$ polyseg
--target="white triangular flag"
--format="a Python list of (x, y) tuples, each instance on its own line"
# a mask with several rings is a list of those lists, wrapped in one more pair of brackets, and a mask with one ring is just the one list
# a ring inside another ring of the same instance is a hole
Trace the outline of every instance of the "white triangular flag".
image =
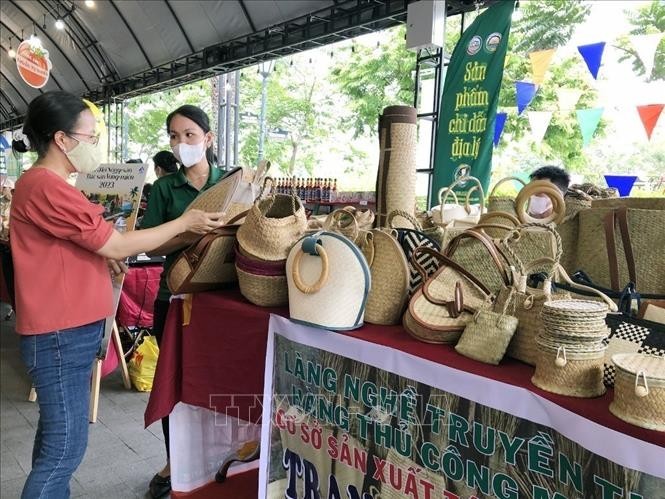
[(630, 37), (630, 41), (643, 64), (645, 68), (647, 80), (650, 77), (654, 64), (655, 53), (662, 37), (664, 33), (655, 33), (657, 34), (639, 35), (634, 35)]
[(552, 117), (552, 111), (528, 111), (528, 118), (530, 125), (532, 138), (537, 143), (541, 142), (547, 130)]
[(565, 88), (561, 88), (556, 90), (558, 101), (559, 108), (561, 112), (565, 113), (570, 112), (574, 109), (582, 94), (582, 90), (577, 89)]

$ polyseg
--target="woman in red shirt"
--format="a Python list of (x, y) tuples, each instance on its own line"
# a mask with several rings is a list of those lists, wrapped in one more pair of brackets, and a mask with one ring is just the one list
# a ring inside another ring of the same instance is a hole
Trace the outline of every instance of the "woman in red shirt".
[(21, 353), (37, 393), (40, 412), (32, 459), (32, 468), (23, 490), (22, 498), (31, 499), (36, 497), (69, 498), (69, 480), (82, 460), (87, 444), (91, 366), (100, 347), (106, 317), (113, 315), (111, 273), (122, 272), (122, 265), (118, 261), (128, 256), (152, 250), (184, 232), (203, 233), (223, 225), (223, 214), (190, 210), (177, 219), (151, 229), (120, 233), (102, 218), (103, 208), (90, 202), (66, 180), (73, 173), (89, 173), (98, 167), (102, 159), (99, 135), (103, 125), (96, 120), (91, 104), (67, 92), (46, 92), (30, 102), (22, 132), (12, 144), (15, 151), (37, 151), (38, 160), (16, 183), (10, 224), (11, 248), (15, 267), (17, 331), (21, 336)]

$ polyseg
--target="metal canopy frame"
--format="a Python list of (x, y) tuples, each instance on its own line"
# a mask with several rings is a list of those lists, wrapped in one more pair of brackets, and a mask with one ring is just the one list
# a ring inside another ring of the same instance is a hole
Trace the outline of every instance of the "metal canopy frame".
[[(82, 21), (72, 0), (36, 0), (35, 4), (42, 7), (47, 15), (64, 19), (66, 33), (83, 56), (84, 62), (99, 79), (99, 87), (91, 89), (62, 48), (58, 48), (88, 90), (83, 96), (100, 104), (115, 99), (124, 99), (168, 89), (253, 65), (265, 60), (274, 59), (368, 33), (385, 29), (405, 22), (408, 4), (416, 0), (334, 0), (330, 6), (302, 16), (257, 31), (256, 19), (252, 19), (245, 0), (236, 0), (252, 33), (194, 51), (194, 45), (169, 1), (163, 0), (180, 31), (191, 53), (163, 64), (153, 66), (151, 59), (114, 1), (108, 1), (135, 41), (146, 62), (146, 70), (121, 78), (114, 64)], [(454, 15), (488, 5), (497, 0), (446, 0), (447, 16)], [(1, 130), (19, 127), (24, 118), (11, 112), (2, 117)], [(39, 23), (14, 0), (9, 0), (10, 4), (48, 36)], [(3, 22), (3, 27), (18, 40), (18, 36)], [(62, 84), (51, 75), (56, 86), (62, 88)], [(19, 97), (24, 102), (29, 99), (19, 93)], [(49, 36), (50, 41), (57, 46), (54, 40)]]

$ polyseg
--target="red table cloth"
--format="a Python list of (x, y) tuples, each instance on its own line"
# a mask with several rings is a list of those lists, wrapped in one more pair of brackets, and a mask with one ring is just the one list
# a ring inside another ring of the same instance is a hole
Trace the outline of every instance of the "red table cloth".
[[(182, 302), (175, 302), (169, 312), (153, 388), (145, 415), (146, 426), (170, 413), (177, 401), (222, 412), (254, 422), (259, 420), (261, 408), (255, 401), (254, 395), (259, 397), (263, 393), (264, 365), (267, 340), (269, 315), (275, 313), (288, 317), (288, 310), (257, 307), (246, 301), (237, 290), (195, 294), (193, 299), (190, 325), (182, 326)], [(488, 365), (462, 356), (451, 346), (425, 344), (410, 337), (401, 326), (377, 326), (368, 324), (357, 330), (346, 334), (365, 341), (386, 346), (441, 364), (471, 373), (525, 388), (567, 409), (601, 425), (650, 443), (665, 447), (665, 433), (641, 428), (622, 421), (610, 413), (608, 408), (614, 392), (610, 389), (604, 396), (591, 399), (581, 399), (553, 394), (535, 387), (530, 381), (535, 368), (506, 357), (499, 366)]]

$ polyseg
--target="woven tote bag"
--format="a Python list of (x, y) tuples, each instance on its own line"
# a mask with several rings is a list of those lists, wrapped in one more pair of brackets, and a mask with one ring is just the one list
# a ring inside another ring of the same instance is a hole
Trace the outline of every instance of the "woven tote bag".
[[(453, 227), (470, 227), (478, 223), (479, 219), (486, 211), (484, 205), (485, 202), (484, 191), (479, 180), (475, 177), (467, 176), (458, 179), (450, 185), (440, 189), (438, 195), (439, 205), (432, 209), (436, 223), (446, 228)], [(465, 204), (461, 206), (455, 193), (456, 188), (466, 189), (465, 193)], [(471, 204), (471, 198), (477, 192), (478, 200), (478, 204)], [(456, 204), (449, 204), (447, 198), (452, 195)]]
[(389, 106), (384, 109), (382, 114), (379, 118), (379, 138), (380, 142), (379, 163), (376, 188), (376, 227), (382, 227), (386, 225), (386, 217), (392, 210), (413, 211), (416, 204), (416, 167), (417, 127), (417, 111), (414, 107), (406, 106)]
[(286, 259), (293, 245), (304, 233), (307, 228), (306, 214), (303, 205), (296, 196), (283, 194), (274, 194), (262, 199), (258, 199), (249, 211), (244, 223), (238, 231), (238, 241), (243, 251), (254, 258), (272, 261)]
[(516, 330), (519, 320), (515, 317), (506, 313), (513, 302), (513, 297), (509, 296), (500, 312), (482, 309), (477, 311), (473, 318), (466, 326), (455, 348), (457, 352), (467, 357), (486, 363), (498, 365), (505, 355), (508, 345)]
[(593, 201), (591, 209), (584, 210), (579, 213), (579, 229), (577, 250), (574, 266), (576, 270), (584, 270), (596, 284), (619, 291), (621, 286), (631, 280), (641, 292), (651, 294), (665, 294), (665, 259), (660, 251), (654, 251), (654, 248), (665, 248), (665, 198), (609, 198)]
[(521, 178), (511, 176), (500, 179), (491, 190), (488, 196), (488, 205), (487, 212), (504, 212), (516, 216), (515, 202), (515, 198), (513, 197), (502, 195), (498, 195), (497, 192), (498, 187), (505, 183), (510, 181), (519, 183), (523, 188), (526, 184)]
[(610, 412), (622, 420), (641, 427), (658, 431), (665, 431), (665, 358), (652, 356), (644, 354), (618, 354), (611, 357), (617, 371), (613, 401), (609, 407)]
[[(420, 232), (434, 241), (441, 247), (444, 231), (442, 227), (435, 225), (424, 229), (420, 222), (414, 216), (407, 212), (399, 210), (393, 210), (388, 216), (386, 224), (390, 229), (412, 229)], [(405, 227), (404, 222), (395, 221), (401, 217), (407, 224)]]
[(208, 212), (225, 212), (228, 217), (232, 218), (242, 212), (246, 211), (251, 208), (253, 199), (247, 199), (247, 194), (246, 190), (249, 184), (243, 181), (243, 170), (240, 166), (232, 170), (228, 173), (216, 184), (200, 194), (188, 205), (187, 210), (194, 209), (202, 210)]
[(406, 258), (397, 240), (391, 235), (379, 229), (374, 229), (366, 234), (367, 242), (363, 246), (363, 254), (367, 257), (367, 261), (370, 268), (372, 286), (368, 296), (365, 314), (365, 321), (373, 324), (386, 325), (393, 325), (399, 323), (408, 299), (409, 283), (409, 270)]
[(204, 235), (188, 248), (182, 251), (170, 269), (167, 275), (167, 285), (173, 294), (191, 293), (212, 290), (222, 288), (237, 281), (237, 276), (234, 264), (235, 256), (234, 247), (236, 243), (236, 234), (240, 226), (232, 224), (243, 218), (244, 214), (242, 213), (230, 220), (231, 223), (216, 229)]
[(417, 258), (417, 262), (414, 262), (412, 256), (416, 248), (423, 247), (429, 248), (438, 253), (440, 247), (436, 241), (429, 236), (417, 230), (404, 228), (398, 228), (390, 230), (395, 232), (397, 240), (403, 251), (409, 267), (409, 298), (416, 291), (423, 281), (423, 275), (414, 264), (417, 263), (425, 272), (425, 276), (431, 275), (438, 267), (438, 260), (433, 257), (431, 253), (424, 252), (419, 254)]
[(298, 323), (331, 330), (351, 330), (362, 326), (369, 292), (371, 287), (371, 276), (369, 267), (365, 258), (358, 248), (349, 239), (337, 234), (323, 231), (303, 238), (296, 242), (288, 256), (286, 266), (288, 285), (290, 318)]

